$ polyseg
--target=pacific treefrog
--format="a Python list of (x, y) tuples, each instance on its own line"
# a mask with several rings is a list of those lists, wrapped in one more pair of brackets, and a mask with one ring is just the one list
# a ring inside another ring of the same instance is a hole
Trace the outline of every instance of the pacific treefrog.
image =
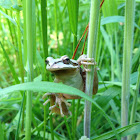
[[(62, 83), (76, 88), (85, 92), (85, 75), (86, 71), (90, 71), (89, 70), (85, 68), (83, 70), (80, 66), (83, 64), (84, 66), (89, 65), (95, 65), (94, 60), (93, 58), (86, 58), (86, 55), (81, 55), (78, 59), (77, 61), (69, 58), (67, 55), (65, 55), (60, 58), (56, 59), (55, 59), (51, 57), (47, 57), (46, 61), (45, 59), (46, 65), (47, 63), (46, 69), (53, 73), (54, 73), (55, 77), (54, 82), (58, 83), (62, 82)], [(43, 98), (46, 98), (46, 96), (50, 95), (50, 99), (45, 102), (44, 105), (46, 105), (50, 100), (50, 108), (51, 112), (59, 114), (62, 116), (70, 114), (70, 112), (67, 107), (71, 105), (67, 102), (67, 99), (80, 99), (80, 97), (75, 95), (71, 95), (59, 93), (60, 94), (49, 93), (45, 93), (47, 94), (44, 94)], [(96, 69), (95, 67), (94, 75), (94, 79), (93, 94), (96, 94), (98, 89), (98, 79)]]

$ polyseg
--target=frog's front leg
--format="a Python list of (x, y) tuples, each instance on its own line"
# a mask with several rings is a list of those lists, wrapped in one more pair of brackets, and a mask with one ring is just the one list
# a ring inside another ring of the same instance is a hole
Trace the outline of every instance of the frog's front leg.
[(88, 67), (86, 66), (91, 65), (96, 65), (97, 64), (94, 59), (95, 58), (87, 58), (87, 55), (84, 54), (80, 56), (77, 61), (79, 64), (79, 65), (83, 65), (84, 66), (84, 70), (87, 72), (90, 72), (91, 70), (86, 68)]
[[(87, 69), (87, 66), (90, 65), (96, 65), (96, 63), (94, 59), (95, 58), (87, 58), (87, 56), (83, 54), (83, 55), (80, 56), (77, 61), (79, 64), (79, 65), (83, 65), (84, 69), (82, 73), (83, 80), (85, 81), (86, 77), (86, 73), (84, 72), (90, 72), (91, 70), (92, 69)], [(98, 90), (98, 81), (97, 70), (99, 70), (98, 66), (97, 68), (96, 66), (94, 69), (94, 80), (93, 84), (94, 82), (93, 89), (93, 94), (96, 94)]]
[(45, 94), (44, 94), (43, 98), (44, 100), (47, 96), (51, 96), (49, 97), (51, 98), (44, 102), (46, 103), (42, 104), (45, 105), (49, 102), (50, 102), (50, 104), (49, 110), (51, 110), (51, 114), (52, 113), (60, 114), (63, 118), (65, 114), (66, 115), (70, 114), (72, 113), (68, 110), (68, 106), (70, 106), (70, 105), (65, 99), (63, 96), (63, 94), (57, 93), (58, 94), (52, 93), (47, 93)]

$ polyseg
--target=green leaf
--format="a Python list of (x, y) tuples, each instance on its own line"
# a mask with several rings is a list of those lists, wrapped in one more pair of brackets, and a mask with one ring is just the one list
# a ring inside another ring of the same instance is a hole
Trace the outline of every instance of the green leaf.
[(121, 89), (117, 87), (112, 87), (108, 89), (103, 93), (101, 94), (103, 95), (95, 97), (95, 100), (97, 98), (96, 102), (102, 107), (103, 107), (108, 104), (109, 101), (119, 94), (121, 94)]
[[(139, 132), (140, 132), (140, 122), (138, 123), (134, 123), (134, 124), (123, 127), (116, 130), (121, 137), (127, 136), (130, 135), (135, 134)], [(97, 137), (91, 139), (96, 140), (102, 140), (109, 139), (114, 137), (114, 133), (115, 132), (111, 131), (107, 133), (105, 133)]]
[(19, 11), (23, 10), (22, 5), (18, 4), (16, 4), (12, 6), (12, 9), (18, 11)]
[(4, 132), (3, 131), (1, 121), (0, 123), (0, 140), (4, 140)]
[(88, 96), (83, 92), (75, 88), (62, 84), (55, 83), (51, 82), (46, 82), (42, 81), (44, 82), (31, 82), (20, 84), (14, 85), (1, 90), (0, 89), (0, 94), (6, 94), (12, 92), (22, 90), (20, 91), (30, 90), (28, 91), (42, 92), (46, 92), (59, 93), (63, 93), (67, 94), (76, 95), (80, 96), (84, 98), (88, 98)]
[(67, 4), (69, 16), (70, 23), (73, 34), (76, 34), (77, 30), (77, 20), (78, 13), (77, 9), (78, 11), (77, 6), (79, 3), (79, 1), (77, 0), (66, 0), (67, 2)]
[(0, 0), (0, 6), (6, 9), (11, 9), (12, 6), (16, 4), (17, 4), (17, 0)]
[(13, 19), (2, 11), (1, 9), (0, 12), (4, 17), (8, 19), (16, 26), (17, 26), (17, 25), (14, 19)]
[(0, 89), (0, 94), (3, 94), (4, 95), (8, 93), (21, 90), (21, 91), (30, 90), (28, 91), (43, 92), (60, 93), (68, 94), (73, 95), (77, 95), (84, 98), (85, 99), (93, 103), (93, 105), (95, 105), (103, 114), (109, 123), (113, 130), (115, 129), (114, 125), (113, 124), (110, 120), (109, 117), (99, 105), (91, 98), (83, 92), (75, 88), (62, 84), (58, 83), (48, 82), (42, 81), (44, 82), (31, 82), (20, 84), (14, 85), (1, 90)]
[(5, 49), (4, 48), (4, 47), (0, 41), (0, 43), (1, 47), (3, 51), (5, 57), (7, 61), (11, 71), (16, 82), (16, 83), (20, 83), (20, 82), (17, 75), (15, 70), (13, 66), (7, 53)]
[[(102, 18), (101, 21), (101, 25), (105, 25), (106, 24), (119, 22), (120, 24), (120, 22), (124, 23), (124, 16), (107, 16), (109, 17)], [(134, 22), (135, 27), (137, 27), (140, 31), (140, 27), (135, 23)]]

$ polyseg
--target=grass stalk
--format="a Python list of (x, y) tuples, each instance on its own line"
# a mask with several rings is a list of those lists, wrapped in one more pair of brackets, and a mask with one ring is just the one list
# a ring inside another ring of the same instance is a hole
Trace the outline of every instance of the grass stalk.
[(50, 116), (50, 124), (51, 136), (51, 140), (54, 140), (54, 130), (53, 132), (54, 128), (53, 130), (53, 124), (52, 113)]
[(1, 120), (0, 122), (0, 140), (4, 140), (4, 132), (2, 127)]
[(12, 62), (11, 62), (6, 50), (4, 48), (3, 44), (0, 42), (1, 47), (3, 51), (5, 57), (7, 61), (11, 71), (16, 84), (19, 84), (20, 82), (18, 78), (17, 74), (12, 64)]
[(24, 108), (23, 109), (24, 101), (25, 93), (24, 91), (22, 101), (20, 109), (18, 123), (15, 137), (15, 140), (18, 140), (19, 138), (19, 129), (20, 123), (22, 112), (22, 111)]
[[(134, 100), (132, 106), (131, 112), (130, 123), (131, 124), (133, 124), (135, 121), (135, 119), (137, 108), (138, 97), (140, 84), (140, 66), (139, 64), (138, 73), (138, 77), (136, 85), (136, 91), (134, 93), (134, 98), (133, 96)], [(128, 136), (128, 140), (131, 140), (131, 136), (132, 135)]]
[[(90, 14), (89, 27), (89, 33), (88, 44), (87, 57), (90, 58), (95, 58), (96, 48), (97, 32), (98, 27), (99, 13), (100, 5), (100, 1), (91, 0)], [(84, 122), (84, 135), (88, 137), (90, 137), (90, 127), (91, 121), (90, 123), (91, 119), (91, 103), (87, 101), (85, 101), (85, 105)], [(88, 66), (88, 69), (91, 69), (91, 72), (88, 72), (86, 75), (86, 94), (90, 96), (92, 99), (93, 85), (94, 70), (94, 66)]]
[(79, 0), (77, 0), (75, 3), (75, 17), (74, 15), (75, 19), (75, 26), (74, 24), (75, 28), (74, 38), (73, 47), (73, 53), (75, 49), (75, 48), (77, 45), (77, 32), (78, 22), (78, 18), (79, 4)]
[[(12, 40), (13, 45), (14, 43), (14, 38), (12, 33), (12, 29), (11, 24), (8, 18), (7, 21), (9, 28), (11, 38)], [(6, 9), (5, 11), (8, 16), (8, 11)]]
[[(78, 19), (79, 4), (79, 0), (75, 1), (76, 0), (67, 0), (67, 5), (69, 14), (69, 18), (72, 31), (74, 36), (73, 47), (73, 53), (77, 44), (77, 35)], [(76, 122), (75, 109), (75, 100), (73, 100), (72, 103), (72, 138), (75, 139), (76, 126)]]
[(43, 45), (44, 58), (46, 58), (48, 55), (48, 50), (47, 35), (47, 1), (45, 0), (41, 0), (41, 15), (42, 27), (42, 31)]
[(59, 55), (59, 39), (58, 41), (59, 37), (58, 26), (59, 23), (58, 22), (58, 15), (57, 17), (58, 9), (58, 1), (56, 0), (54, 0), (54, 12), (55, 26), (56, 39), (57, 49), (57, 55)]
[(69, 137), (70, 140), (72, 140), (71, 133), (70, 132), (70, 128), (67, 121), (69, 120), (65, 117), (67, 116), (64, 116), (64, 119), (67, 130)]
[[(32, 35), (32, 28), (33, 30), (32, 25), (32, 0), (27, 0), (26, 3), (26, 9), (23, 10), (26, 10), (26, 38), (23, 39), (27, 39), (27, 78), (28, 82), (33, 80), (33, 46), (32, 42), (33, 44)], [(25, 127), (26, 125), (25, 130), (25, 138), (26, 140), (30, 140), (31, 138), (31, 126), (32, 110), (32, 92), (30, 91), (27, 92), (26, 108), (26, 122)]]
[(18, 41), (18, 45), (19, 55), (18, 54), (19, 60), (19, 67), (20, 75), (22, 83), (24, 83), (24, 70), (22, 58), (22, 52), (21, 41), (21, 37), (20, 24), (20, 11), (17, 11), (17, 30), (18, 34), (17, 37)]
[(114, 61), (113, 48), (113, 36), (112, 35), (108, 35), (110, 36), (110, 41), (111, 55), (111, 80), (114, 81)]
[[(42, 30), (43, 45), (44, 58), (46, 58), (48, 55), (48, 47), (47, 32), (47, 1), (45, 0), (41, 0), (41, 16)], [(44, 106), (44, 130), (43, 139), (45, 140), (46, 130), (46, 122), (47, 124), (46, 120), (47, 116), (47, 112), (48, 106)], [(42, 72), (43, 76), (42, 74), (43, 80), (46, 80), (46, 72), (45, 71)], [(46, 66), (44, 62), (44, 71), (45, 69)], [(51, 117), (53, 116), (50, 116), (51, 120), (52, 118)]]
[(115, 43), (116, 53), (116, 57), (117, 63), (116, 61), (117, 69), (117, 75), (119, 80), (121, 80), (121, 70), (120, 63), (119, 52), (118, 39), (117, 35), (117, 31), (115, 31), (114, 35), (115, 33)]
[[(125, 9), (125, 18), (124, 35), (124, 40), (123, 57), (123, 65), (122, 82), (122, 87), (121, 104), (121, 126), (123, 127), (127, 125), (128, 125), (128, 110), (129, 102), (130, 86), (130, 82), (131, 64), (131, 60), (133, 44), (133, 40), (134, 26), (135, 8), (135, 0), (126, 0)], [(123, 137), (122, 140), (126, 140), (127, 138), (128, 137)]]
[[(75, 17), (74, 15), (75, 19), (75, 26), (74, 24), (75, 28), (74, 39), (73, 46), (73, 50), (74, 50), (77, 44), (77, 32), (78, 22), (78, 18), (79, 4), (79, 0), (77, 0), (75, 3)], [(74, 99), (72, 103), (74, 103), (71, 105), (74, 105), (73, 108), (72, 114), (73, 113), (72, 119), (73, 117), (72, 121), (73, 119), (72, 125), (73, 123), (72, 127), (73, 133), (73, 139), (75, 139), (76, 130), (77, 116), (77, 112), (78, 114), (77, 110), (75, 113), (75, 101)], [(79, 105), (78, 103), (77, 106)]]

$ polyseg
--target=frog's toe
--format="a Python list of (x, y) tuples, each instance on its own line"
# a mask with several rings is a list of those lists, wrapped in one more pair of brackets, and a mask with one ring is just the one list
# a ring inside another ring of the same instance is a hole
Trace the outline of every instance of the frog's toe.
[(88, 61), (84, 62), (86, 61), (81, 61), (81, 64), (84, 65), (96, 65), (98, 63), (94, 62), (86, 62)]
[(54, 105), (49, 107), (49, 110), (51, 110), (57, 106), (56, 104)]
[(43, 104), (45, 106), (49, 101), (50, 103), (50, 99), (46, 100)]
[(71, 106), (71, 104), (67, 102), (64, 98), (61, 98), (62, 102), (64, 102), (67, 106)]
[(56, 94), (54, 93), (46, 93), (41, 97), (44, 99), (48, 96)]

